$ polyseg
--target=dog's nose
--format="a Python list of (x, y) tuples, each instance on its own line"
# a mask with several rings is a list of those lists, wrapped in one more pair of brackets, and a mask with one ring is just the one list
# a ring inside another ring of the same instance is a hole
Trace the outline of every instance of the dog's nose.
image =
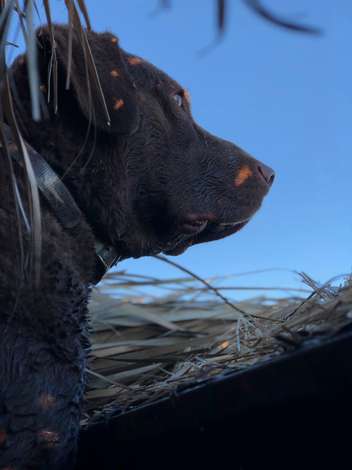
[(275, 178), (275, 173), (273, 169), (266, 165), (262, 163), (259, 163), (257, 167), (258, 172), (261, 177), (265, 182), (268, 186), (271, 186), (272, 185)]

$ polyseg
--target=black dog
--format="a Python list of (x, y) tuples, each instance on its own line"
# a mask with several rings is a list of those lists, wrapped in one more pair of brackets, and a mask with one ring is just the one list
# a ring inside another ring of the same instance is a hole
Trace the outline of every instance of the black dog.
[[(148, 62), (124, 52), (113, 35), (88, 32), (87, 37), (100, 82), (97, 78), (88, 48), (82, 48), (82, 37), (74, 32), (72, 44), (72, 64), (68, 63), (69, 36), (66, 27), (55, 26), (55, 36), (58, 67), (57, 82), (52, 77), (48, 84), (48, 69), (54, 64), (48, 29), (38, 31), (38, 50), (43, 104), (51, 91), (46, 119), (36, 124), (31, 118), (26, 61), (22, 55), (12, 65), (10, 78), (16, 115), (22, 135), (29, 144), (28, 151), (41, 188), (42, 240), (41, 274), (39, 286), (33, 282), (30, 255), (32, 251), (30, 229), (23, 214), (33, 211), (28, 202), (22, 208), (15, 204), (14, 187), (11, 176), (15, 171), (18, 191), (27, 202), (24, 165), (18, 162), (18, 143), (9, 135), (7, 148), (1, 151), (0, 192), (0, 310), (0, 469), (42, 469), (69, 468), (73, 461), (79, 427), (81, 401), (84, 389), (84, 372), (87, 348), (87, 304), (90, 286), (114, 260), (163, 253), (174, 255), (181, 253), (191, 245), (225, 237), (239, 231), (258, 209), (274, 178), (273, 171), (231, 143), (217, 138), (198, 126), (191, 117), (189, 95), (180, 85)], [(71, 86), (65, 87), (69, 70)], [(44, 176), (38, 171), (44, 167)]]

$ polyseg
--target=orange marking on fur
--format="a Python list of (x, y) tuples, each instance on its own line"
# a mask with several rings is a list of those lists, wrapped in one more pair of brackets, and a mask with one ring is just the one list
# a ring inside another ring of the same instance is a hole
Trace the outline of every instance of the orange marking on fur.
[(113, 108), (116, 111), (120, 109), (124, 106), (124, 100), (122, 99), (118, 99), (114, 98), (115, 102)]
[(184, 97), (188, 104), (192, 103), (191, 102), (191, 97), (190, 92), (186, 89), (185, 88), (183, 93)]
[(129, 64), (132, 65), (137, 65), (141, 63), (142, 63), (142, 59), (141, 59), (138, 57), (130, 57), (127, 59)]
[(48, 447), (54, 447), (59, 441), (59, 437), (58, 433), (53, 431), (47, 430), (41, 430), (43, 431), (39, 431), (38, 436), (40, 441)]
[(112, 71), (111, 69), (110, 75), (115, 78), (118, 77), (119, 77), (120, 74), (119, 74), (118, 70), (114, 69)]
[(39, 398), (39, 405), (45, 410), (52, 408), (56, 401), (55, 397), (52, 395), (48, 393), (43, 393)]
[(236, 176), (235, 181), (235, 186), (241, 186), (248, 178), (252, 176), (252, 170), (246, 165), (241, 168)]
[(116, 37), (112, 37), (114, 38), (111, 38), (111, 42), (114, 44), (117, 44), (118, 40)]
[(0, 430), (0, 446), (1, 446), (6, 442), (7, 438), (7, 434), (5, 430)]
[(221, 350), (222, 349), (226, 349), (230, 344), (231, 343), (227, 340), (223, 341), (220, 345)]

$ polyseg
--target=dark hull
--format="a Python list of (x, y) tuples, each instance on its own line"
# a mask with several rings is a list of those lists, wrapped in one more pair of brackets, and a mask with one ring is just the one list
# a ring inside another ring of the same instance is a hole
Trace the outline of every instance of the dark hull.
[(114, 470), (188, 468), (196, 469), (225, 467), (234, 470), (305, 468), (310, 469), (330, 468), (335, 469), (352, 468), (351, 440), (352, 412), (352, 332), (348, 331), (330, 339), (312, 341), (296, 351), (284, 355), (265, 364), (240, 372), (228, 374), (184, 390), (173, 396), (113, 417), (103, 423), (96, 423), (81, 433), (79, 456), (77, 469), (98, 468), (102, 470)]

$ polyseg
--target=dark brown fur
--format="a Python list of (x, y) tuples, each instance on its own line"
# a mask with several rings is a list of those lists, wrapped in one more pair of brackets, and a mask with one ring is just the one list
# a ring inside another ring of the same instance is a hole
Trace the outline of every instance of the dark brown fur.
[[(74, 36), (70, 91), (65, 89), (67, 66), (67, 29), (56, 26), (56, 35), (59, 71), (59, 105), (57, 114), (50, 103), (46, 119), (37, 124), (31, 120), (26, 64), (22, 57), (17, 59), (10, 70), (17, 117), (23, 136), (50, 164), (62, 178), (85, 217), (73, 231), (64, 229), (47, 203), (42, 201), (43, 233), (43, 250), (40, 286), (35, 287), (30, 266), (30, 239), (22, 222), (24, 258), (19, 251), (19, 220), (16, 213), (8, 163), (3, 154), (0, 178), (0, 467), (16, 470), (68, 468), (73, 459), (79, 427), (80, 405), (84, 389), (84, 374), (87, 346), (87, 303), (96, 263), (94, 244), (96, 239), (114, 247), (121, 258), (136, 257), (158, 253), (178, 254), (193, 244), (221, 238), (240, 230), (259, 207), (273, 179), (272, 171), (232, 144), (209, 134), (193, 121), (187, 96), (181, 86), (150, 64), (123, 51), (110, 33), (88, 35), (107, 105), (107, 116), (91, 71), (87, 73), (92, 84), (91, 93), (87, 87), (85, 60), (79, 40)], [(44, 104), (48, 88), (47, 74), (51, 51), (47, 30), (39, 31), (39, 58)], [(26, 199), (23, 170), (14, 162), (21, 194)]]

